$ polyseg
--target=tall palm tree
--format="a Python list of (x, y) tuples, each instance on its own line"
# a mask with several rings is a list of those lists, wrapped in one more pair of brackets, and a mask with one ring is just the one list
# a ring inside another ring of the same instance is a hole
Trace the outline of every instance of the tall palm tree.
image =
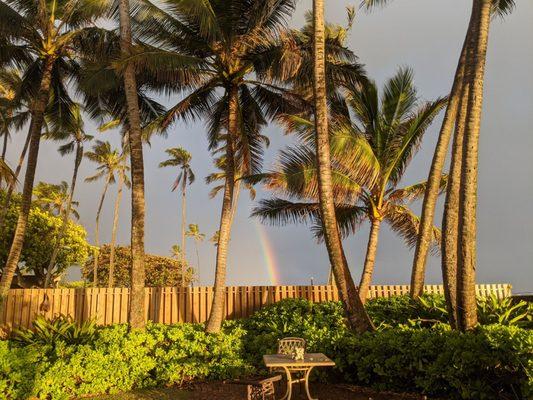
[[(399, 189), (398, 185), (411, 159), (415, 155), (425, 132), (446, 101), (442, 99), (422, 104), (418, 101), (411, 70), (401, 68), (396, 75), (386, 83), (381, 100), (374, 82), (368, 81), (356, 89), (345, 92), (346, 99), (339, 102), (346, 105), (343, 115), (337, 114), (333, 120), (329, 136), (331, 147), (332, 189), (337, 221), (341, 236), (357, 231), (362, 221), (368, 220), (371, 226), (363, 272), (359, 286), (360, 301), (365, 302), (373, 273), (381, 223), (385, 220), (411, 247), (417, 239), (419, 220), (407, 205), (420, 198), (424, 192), (426, 181)], [(299, 132), (305, 143), (282, 153), (279, 170), (265, 175), (263, 179), (268, 187), (278, 193), (306, 200), (306, 202), (294, 202), (278, 198), (263, 200), (252, 214), (277, 223), (310, 220), (318, 226), (317, 234), (323, 238), (324, 233), (321, 210), (317, 201), (319, 191), (317, 163), (313, 155), (316, 151), (311, 131), (313, 124), (299, 116)], [(440, 232), (433, 227), (433, 243), (440, 239)], [(341, 110), (341, 105), (332, 104), (336, 109)], [(441, 189), (446, 185), (444, 178), (441, 183)], [(370, 173), (372, 179), (364, 179)]]
[(0, 231), (4, 228), (3, 222), (9, 207), (13, 192), (16, 186), (30, 142), (30, 135), (27, 134), (17, 165), (13, 172), (6, 164), (5, 158), (7, 151), (7, 145), (11, 130), (17, 130), (21, 129), (30, 116), (27, 106), (27, 101), (21, 99), (20, 94), (22, 82), (22, 78), (19, 71), (15, 69), (1, 69), (0, 74), (0, 132), (3, 132), (3, 137), (4, 141), (1, 158), (4, 175), (7, 185), (5, 198), (0, 210)]
[(286, 18), (294, 8), (294, 0), (269, 0), (255, 3), (253, 7), (246, 0), (237, 0), (229, 8), (226, 1), (216, 0), (181, 2), (167, 0), (160, 3), (161, 9), (147, 2), (139, 8), (135, 19), (143, 23), (138, 25), (137, 34), (148, 43), (140, 46), (133, 58), (138, 68), (152, 69), (159, 78), (168, 80), (167, 90), (186, 92), (184, 99), (170, 109), (161, 122), (164, 127), (177, 118), (190, 119), (207, 117), (211, 150), (225, 152), (226, 166), (216, 263), (213, 303), (206, 328), (209, 333), (220, 330), (223, 314), (227, 254), (232, 222), (232, 212), (235, 201), (235, 175), (254, 173), (259, 171), (264, 142), (258, 131), (266, 124), (266, 118), (272, 116), (281, 109), (288, 92), (268, 84), (254, 75), (254, 58), (268, 43), (272, 42), (283, 27)]
[(118, 181), (117, 186), (117, 192), (114, 209), (112, 230), (110, 247), (108, 279), (108, 287), (113, 288), (114, 284), (115, 250), (118, 226), (120, 205), (122, 198), (122, 194), (124, 186), (130, 189), (131, 185), (128, 175), (130, 169), (126, 162), (125, 155), (124, 153), (121, 161), (117, 168)]
[[(171, 148), (166, 150), (166, 152), (170, 158), (160, 163), (158, 168), (170, 167), (177, 168), (179, 172), (172, 186), (171, 190), (174, 191), (181, 185), (181, 248), (181, 265), (182, 269), (185, 268), (186, 252), (185, 252), (186, 222), (186, 187), (194, 182), (195, 176), (190, 165), (191, 158), (191, 154), (183, 148)], [(183, 280), (182, 284), (186, 284)], [(183, 276), (183, 271), (181, 271)]]
[[(143, 328), (145, 324), (144, 305), (145, 268), (144, 263), (144, 237), (145, 215), (144, 170), (141, 124), (141, 118), (135, 70), (133, 62), (126, 62), (123, 74), (123, 79), (127, 108), (131, 173), (132, 181), (131, 247), (132, 257), (132, 265), (129, 315), (128, 320), (132, 328)], [(128, 0), (119, 0), (120, 50), (123, 59), (128, 59), (132, 53), (132, 38), (130, 14), (130, 5)]]
[(326, 92), (325, 67), (324, 0), (313, 0), (314, 54), (313, 66), (315, 129), (316, 156), (318, 173), (318, 182), (319, 206), (325, 241), (332, 270), (334, 274), (336, 283), (339, 288), (341, 298), (345, 307), (350, 327), (357, 332), (362, 332), (373, 329), (372, 323), (365, 311), (358, 292), (352, 280), (348, 278), (349, 269), (344, 252), (336, 218), (333, 192), (331, 166), (328, 121), (327, 96)]
[(78, 46), (85, 36), (101, 31), (93, 25), (108, 10), (109, 0), (65, 0), (39, 1), (11, 0), (0, 4), (0, 37), (5, 38), (10, 45), (3, 48), (1, 64), (11, 63), (24, 71), (23, 85), (24, 98), (30, 99), (31, 122), (29, 129), (30, 143), (22, 196), (21, 207), (13, 240), (0, 283), (0, 302), (2, 302), (11, 284), (13, 276), (20, 259), (31, 203), (31, 199), (38, 157), (41, 134), (46, 108), (54, 108), (63, 112), (55, 115), (65, 118), (70, 116), (69, 109), (71, 102), (66, 89), (66, 79), (76, 71), (77, 65), (72, 55), (87, 49)]
[(3, 142), (0, 159), (5, 161), (10, 133), (11, 120), (16, 109), (19, 108), (20, 104), (17, 97), (17, 93), (20, 86), (20, 75), (18, 71), (14, 69), (0, 69), (0, 136)]
[[(429, 247), (431, 231), (439, 189), (439, 184), (449, 146), (450, 141), (454, 131), (454, 127), (457, 123), (461, 124), (460, 109), (461, 99), (464, 95), (464, 88), (467, 84), (465, 75), (467, 65), (473, 57), (467, 57), (468, 46), (476, 22), (472, 11), (470, 20), (458, 63), (444, 118), (441, 127), (428, 178), (428, 184), (422, 205), (421, 228), (416, 247), (412, 270), (410, 294), (413, 298), (422, 295), (425, 275), (425, 269)], [(515, 5), (514, 0), (492, 0), (492, 13), (502, 17), (512, 12)], [(448, 281), (447, 273), (448, 269), (443, 265), (444, 281)], [(450, 255), (456, 252), (450, 249)]]
[(56, 125), (52, 121), (51, 125), (52, 129), (46, 136), (53, 139), (62, 141), (66, 140), (68, 141), (59, 147), (59, 154), (64, 155), (69, 154), (75, 151), (73, 171), (71, 179), (70, 188), (65, 209), (62, 215), (62, 223), (55, 247), (52, 253), (47, 271), (47, 275), (45, 281), (45, 287), (47, 287), (59, 253), (62, 239), (66, 232), (71, 211), (72, 205), (78, 205), (73, 200), (79, 170), (84, 154), (84, 144), (92, 139), (92, 136), (88, 135), (84, 132), (84, 125), (80, 105), (75, 105), (73, 112), (73, 118), (66, 121), (67, 125), (62, 127), (62, 124)]
[(205, 239), (205, 234), (200, 232), (198, 225), (199, 224), (189, 224), (186, 234), (187, 237), (191, 237), (194, 240), (197, 260), (197, 267), (198, 281), (200, 281), (200, 261), (198, 245), (200, 243)]
[(99, 225), (101, 213), (106, 195), (110, 184), (116, 183), (116, 173), (122, 169), (124, 161), (125, 155), (120, 153), (117, 149), (113, 149), (110, 143), (106, 141), (105, 142), (98, 140), (93, 146), (92, 151), (86, 152), (84, 157), (97, 164), (97, 173), (85, 179), (88, 182), (93, 182), (103, 178), (104, 184), (96, 214), (95, 223), (95, 247), (93, 259), (94, 259), (93, 284), (97, 285), (98, 254), (100, 244), (99, 241)]
[(476, 16), (473, 53), (471, 62), (472, 66), (467, 71), (467, 80), (471, 84), (468, 95), (468, 104), (463, 143), (461, 170), (460, 199), (459, 208), (459, 225), (457, 283), (457, 324), (459, 329), (464, 331), (474, 329), (477, 324), (477, 311), (475, 285), (476, 253), (476, 232), (477, 228), (476, 219), (477, 197), (478, 154), (479, 136), (483, 98), (483, 87), (492, 5), (492, 0), (474, 0), (474, 12)]

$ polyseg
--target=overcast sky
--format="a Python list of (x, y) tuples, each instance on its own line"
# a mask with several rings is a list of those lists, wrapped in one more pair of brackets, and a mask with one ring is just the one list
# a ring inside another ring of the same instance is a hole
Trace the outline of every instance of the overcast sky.
[[(516, 291), (533, 291), (533, 212), (531, 207), (533, 196), (533, 73), (533, 1), (517, 0), (517, 10), (504, 20), (495, 20), (491, 27), (485, 85), (485, 97), (480, 143), (478, 234), (478, 283), (511, 282)], [(469, 17), (470, 2), (463, 0), (396, 0), (388, 7), (369, 13), (360, 12), (346, 42), (366, 66), (368, 75), (381, 84), (401, 66), (411, 66), (415, 73), (415, 83), (422, 99), (428, 100), (448, 94)], [(177, 194), (169, 190), (176, 173), (168, 169), (161, 170), (156, 167), (165, 157), (164, 148), (181, 146), (193, 153), (192, 166), (198, 179), (188, 190), (188, 222), (197, 224), (209, 239), (218, 228), (221, 198), (208, 199), (209, 189), (202, 179), (213, 170), (203, 124), (180, 124), (174, 126), (167, 139), (158, 138), (145, 148), (146, 198), (146, 251), (167, 256), (172, 245), (178, 242), (180, 208)], [(259, 285), (271, 284), (265, 248), (270, 247), (281, 284), (307, 284), (313, 276), (315, 283), (325, 283), (328, 271), (328, 257), (324, 246), (317, 243), (306, 226), (259, 227), (259, 222), (248, 217), (254, 204), (243, 192), (233, 229), (228, 266), (228, 284)], [(379, 284), (409, 283), (413, 252), (406, 248), (400, 238), (383, 228), (377, 256), (374, 283)], [(41, 148), (37, 179), (49, 182), (69, 181), (73, 162), (72, 156), (62, 157), (57, 153), (57, 143), (44, 143)], [(426, 178), (441, 119), (439, 118), (427, 133), (421, 150), (411, 163), (404, 178), (404, 184), (415, 183)], [(87, 228), (89, 240), (93, 240), (94, 218), (102, 183), (79, 183), (76, 196), (80, 203), (81, 223)], [(364, 226), (358, 233), (343, 242), (355, 280), (360, 278), (369, 227)], [(215, 261), (215, 248), (207, 239), (200, 247), (200, 284), (212, 284)], [(265, 168), (270, 167), (278, 152), (287, 142), (279, 128), (273, 125), (264, 130), (272, 142), (266, 156)], [(360, 1), (326, 0), (326, 18), (331, 22), (344, 24), (346, 19), (345, 7)], [(115, 192), (113, 187), (104, 206), (100, 233), (102, 242), (109, 241)], [(129, 243), (129, 191), (123, 198), (118, 236), (121, 244)], [(428, 264), (427, 283), (441, 282), (439, 258), (433, 257)], [(311, 1), (300, 1), (290, 26), (299, 27), (303, 24), (303, 15), (311, 6)], [(118, 144), (117, 133), (96, 134), (94, 124), (87, 122), (87, 133)], [(13, 162), (18, 155), (24, 134), (13, 138), (9, 158)], [(83, 178), (93, 173), (95, 167), (85, 160), (79, 174)], [(188, 258), (195, 265), (194, 245), (191, 240), (188, 244)], [(270, 244), (265, 246), (261, 244), (260, 231)], [(258, 186), (258, 198), (269, 195)], [(436, 222), (440, 225), (441, 211), (440, 207)]]

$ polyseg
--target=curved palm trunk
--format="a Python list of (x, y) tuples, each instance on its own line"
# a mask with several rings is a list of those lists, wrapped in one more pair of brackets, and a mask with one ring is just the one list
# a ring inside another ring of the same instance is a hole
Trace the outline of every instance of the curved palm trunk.
[(21, 152), (17, 166), (14, 172), (14, 180), (8, 185), (6, 194), (0, 215), (0, 229), (4, 229), (4, 225), (3, 223), (9, 207), (13, 193), (25, 159), (29, 146), (31, 139), (31, 129), (26, 136), (25, 142), (23, 148)]
[[(129, 63), (125, 68), (123, 77), (126, 97), (129, 131), (129, 137), (132, 191), (131, 242), (132, 266), (129, 312), (129, 323), (132, 328), (143, 328), (145, 324), (145, 292), (144, 241), (145, 209), (144, 184), (144, 167), (140, 116), (135, 72), (133, 64)], [(120, 0), (119, 6), (120, 28), (120, 43), (122, 55), (130, 54), (132, 40), (130, 20), (130, 8), (128, 0)]]
[[(432, 239), (433, 223), (436, 203), (438, 198), (443, 169), (449, 146), (450, 139), (453, 133), (453, 127), (456, 121), (464, 81), (466, 54), (468, 42), (468, 34), (464, 42), (455, 75), (447, 106), (433, 157), (422, 207), (419, 232), (416, 245), (412, 269), (410, 292), (411, 297), (416, 298), (422, 295), (425, 281), (425, 274), (427, 259)], [(472, 16), (468, 27), (473, 24)]]
[(316, 143), (318, 171), (319, 201), (325, 240), (329, 258), (344, 307), (350, 328), (358, 333), (374, 329), (373, 325), (365, 309), (350, 273), (344, 253), (336, 219), (333, 193), (332, 188), (331, 167), (326, 94), (325, 69), (325, 43), (324, 20), (324, 0), (314, 0), (313, 5), (314, 29), (314, 88)]
[(452, 328), (456, 328), (457, 316), (457, 259), (458, 241), (459, 198), (461, 170), (464, 130), (467, 110), (469, 87), (468, 82), (465, 82), (462, 94), (459, 113), (456, 124), (454, 140), (452, 148), (452, 155), (448, 179), (447, 188), (442, 225), (441, 261), (444, 291), (450, 324)]
[(114, 284), (115, 248), (117, 233), (120, 205), (122, 196), (124, 181), (123, 171), (119, 171), (119, 179), (117, 191), (117, 196), (115, 201), (113, 221), (112, 232), (110, 247), (108, 285), (109, 288), (113, 288)]
[(108, 175), (102, 192), (99, 204), (96, 215), (95, 228), (95, 246), (93, 258), (93, 286), (97, 287), (98, 283), (98, 279), (97, 275), (98, 271), (99, 255), (100, 246), (99, 241), (99, 225), (100, 217), (106, 195), (110, 182), (111, 175)]
[(45, 279), (44, 286), (46, 289), (49, 285), (50, 281), (61, 246), (61, 242), (66, 232), (67, 227), (72, 206), (72, 203), (76, 185), (79, 167), (83, 157), (83, 145), (78, 142), (77, 144), (76, 151), (73, 174), (71, 180), (70, 190), (65, 211), (63, 215), (62, 223), (59, 234), (57, 238), (57, 242), (55, 246), (49, 262)]
[(187, 176), (186, 172), (183, 172), (182, 190), (181, 209), (181, 278), (182, 276), (181, 282), (181, 286), (184, 287), (186, 286), (185, 282), (186, 258), (185, 250), (186, 242), (186, 190)]
[(234, 85), (229, 90), (228, 129), (229, 133), (226, 145), (226, 173), (220, 222), (216, 261), (216, 265), (215, 278), (213, 290), (213, 298), (211, 310), (206, 326), (206, 332), (213, 333), (219, 331), (223, 320), (227, 256), (229, 242), (233, 217), (234, 192), (235, 180), (234, 149), (234, 138), (236, 137), (238, 128), (238, 87)]
[(31, 136), (25, 177), (22, 196), (22, 201), (16, 228), (13, 240), (0, 282), (0, 308), (3, 304), (3, 300), (7, 294), (12, 282), (13, 276), (19, 262), (24, 241), (30, 209), (35, 173), (37, 165), (40, 142), (42, 125), (43, 125), (45, 108), (46, 108), (49, 96), (52, 71), (54, 60), (49, 57), (44, 60), (44, 66), (38, 94), (32, 109), (32, 119), (29, 130)]
[(375, 262), (375, 258), (377, 251), (378, 246), (379, 234), (381, 224), (381, 220), (377, 218), (373, 218), (371, 222), (371, 226), (370, 230), (364, 267), (359, 286), (359, 292), (361, 300), (363, 304), (366, 302), (368, 295), (369, 289), (372, 279), (374, 268)]
[(474, 52), (471, 85), (468, 102), (468, 113), (464, 136), (460, 199), (460, 210), (459, 221), (460, 227), (457, 290), (458, 316), (457, 321), (459, 329), (464, 331), (473, 329), (477, 324), (477, 312), (475, 286), (476, 252), (476, 233), (477, 225), (476, 221), (478, 162), (478, 149), (483, 97), (484, 75), (492, 4), (492, 0), (476, 0), (479, 8), (479, 22), (476, 31), (476, 43)]

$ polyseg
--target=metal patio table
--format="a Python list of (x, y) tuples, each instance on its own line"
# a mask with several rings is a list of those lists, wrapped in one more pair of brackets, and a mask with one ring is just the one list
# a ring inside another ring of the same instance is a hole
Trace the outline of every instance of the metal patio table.
[[(312, 398), (309, 389), (309, 376), (314, 367), (330, 367), (335, 366), (335, 362), (330, 359), (325, 355), (321, 353), (306, 353), (303, 360), (294, 360), (291, 356), (282, 354), (276, 354), (264, 355), (263, 358), (264, 363), (267, 367), (275, 369), (282, 369), (285, 371), (287, 379), (287, 389), (285, 394), (281, 400), (290, 400), (292, 395), (292, 385), (303, 381), (305, 384), (305, 389), (308, 400), (318, 400)], [(292, 373), (299, 372), (303, 374), (303, 378), (292, 379)]]

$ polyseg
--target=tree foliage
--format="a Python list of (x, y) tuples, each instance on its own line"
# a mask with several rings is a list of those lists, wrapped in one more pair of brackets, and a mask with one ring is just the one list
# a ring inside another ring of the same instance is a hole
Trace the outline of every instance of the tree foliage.
[[(145, 285), (150, 287), (171, 286), (181, 286), (181, 262), (173, 258), (150, 254), (146, 254), (144, 259), (146, 274)], [(129, 287), (131, 282), (130, 276), (131, 272), (131, 250), (129, 246), (115, 246), (115, 260), (114, 275), (116, 287)], [(109, 268), (110, 246), (106, 244), (100, 247), (98, 254), (98, 262), (97, 285), (104, 288), (107, 284), (109, 275)], [(84, 278), (89, 281), (93, 282), (93, 256), (91, 256), (83, 266), (82, 271)], [(186, 266), (185, 271), (185, 287), (191, 282), (194, 272), (191, 267)]]
[[(47, 270), (62, 224), (62, 219), (56, 216), (34, 204), (31, 207), (25, 241), (22, 252), (18, 271), (26, 275), (35, 275), (37, 285), (42, 286)], [(60, 276), (72, 265), (80, 265), (85, 263), (89, 255), (90, 247), (86, 239), (87, 234), (84, 228), (70, 220), (61, 242), (61, 247), (56, 260), (56, 265), (51, 277), (52, 281)], [(12, 201), (5, 219), (5, 228), (0, 233), (0, 273), (4, 267), (17, 222), (21, 199), (19, 195), (15, 195)], [(0, 197), (3, 201), (6, 192), (1, 191)]]

